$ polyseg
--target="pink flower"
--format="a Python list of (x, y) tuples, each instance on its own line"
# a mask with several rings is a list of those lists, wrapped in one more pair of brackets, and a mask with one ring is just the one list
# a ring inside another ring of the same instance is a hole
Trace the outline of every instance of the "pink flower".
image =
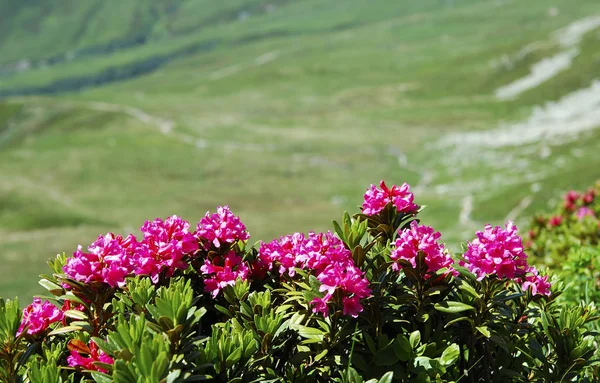
[(170, 277), (174, 274), (176, 270), (184, 270), (188, 268), (188, 263), (184, 258), (187, 256), (193, 256), (198, 249), (198, 244), (196, 238), (189, 231), (189, 223), (175, 215), (164, 220), (158, 218), (151, 222), (147, 220), (141, 228), (144, 238), (140, 245), (136, 249), (136, 259), (135, 257), (136, 274), (150, 275), (153, 283), (157, 283), (161, 272), (166, 271), (166, 277)]
[(205, 287), (205, 291), (211, 293), (214, 298), (224, 287), (233, 285), (236, 283), (237, 279), (246, 280), (250, 271), (247, 265), (240, 256), (237, 255), (234, 251), (230, 251), (223, 259), (221, 256), (215, 256), (212, 260), (206, 259), (204, 265), (199, 269), (203, 274), (210, 277), (204, 280)]
[(320, 233), (310, 232), (306, 241), (303, 245), (302, 251), (296, 254), (296, 259), (301, 265), (302, 269), (310, 269), (318, 271), (322, 271), (330, 265), (337, 264), (342, 265), (353, 264), (352, 253), (348, 250), (340, 239), (329, 231), (326, 233)]
[(303, 253), (306, 242), (305, 236), (299, 232), (294, 234), (282, 237), (269, 243), (265, 243), (261, 242), (257, 263), (259, 267), (271, 270), (274, 263), (279, 265), (278, 271), (281, 276), (286, 273), (292, 278), (295, 274), (295, 268), (300, 266), (300, 262), (297, 258), (299, 254)]
[(576, 206), (575, 203), (568, 201), (564, 201), (563, 205), (564, 209), (568, 211), (572, 211), (575, 210)]
[[(81, 350), (71, 349), (70, 354), (67, 358), (68, 365), (72, 367), (81, 367), (86, 370), (98, 371), (100, 372), (107, 373), (108, 371), (95, 365), (94, 362), (100, 362), (106, 364), (114, 364), (114, 360), (103, 351), (99, 349), (97, 345), (91, 340), (88, 347), (84, 345), (77, 347)], [(83, 352), (89, 355), (88, 357), (81, 356), (80, 352)]]
[(313, 312), (316, 313), (321, 313), (326, 318), (329, 314), (329, 310), (328, 303), (331, 299), (332, 298), (331, 294), (327, 294), (322, 298), (314, 298), (311, 302), (311, 303), (314, 307), (313, 308)]
[[(419, 252), (425, 253), (425, 263), (427, 264), (429, 273), (435, 272), (443, 268), (450, 268), (453, 263), (452, 259), (445, 251), (443, 244), (437, 243), (442, 235), (431, 227), (420, 225), (415, 221), (412, 221), (409, 230), (400, 231), (393, 250), (390, 255), (391, 259), (395, 261), (402, 259), (409, 261), (413, 267), (416, 267), (416, 259)], [(395, 262), (392, 266), (395, 271), (400, 269), (399, 263)]]
[(486, 225), (484, 231), (476, 233), (477, 238), (468, 244), (468, 248), (464, 255), (466, 262), (460, 261), (461, 266), (467, 266), (472, 273), (476, 274), (479, 280), (483, 279), (487, 275), (491, 275), (495, 274), (500, 278), (507, 278), (512, 279), (516, 276), (523, 275), (528, 268), (527, 261), (527, 256), (523, 250), (522, 238), (517, 235), (517, 228), (510, 220), (506, 225), (506, 231), (497, 225), (494, 229), (491, 225)]
[(237, 241), (245, 241), (249, 239), (249, 234), (245, 226), (241, 221), (239, 217), (234, 215), (230, 210), (228, 206), (217, 207), (217, 213), (211, 215), (208, 211), (198, 224), (195, 236), (200, 240), (206, 243), (207, 250), (211, 243), (218, 249), (225, 243), (231, 244)]
[(367, 215), (375, 215), (382, 211), (388, 203), (392, 203), (396, 208), (398, 212), (412, 214), (418, 209), (418, 205), (413, 203), (414, 197), (409, 185), (405, 183), (401, 186), (393, 185), (391, 189), (386, 186), (384, 181), (380, 181), (380, 190), (375, 185), (371, 185), (364, 195), (363, 209), (363, 213)]
[(552, 227), (554, 227), (558, 226), (562, 223), (563, 217), (559, 215), (558, 215), (550, 218), (549, 223)]
[(27, 333), (31, 335), (35, 335), (43, 333), (51, 324), (62, 320), (64, 315), (58, 308), (48, 301), (42, 302), (40, 298), (34, 298), (33, 303), (26, 307), (23, 311), (23, 317), (19, 328), (16, 335), (19, 336), (26, 327), (27, 329)]
[(273, 269), (273, 265), (277, 265), (280, 276), (286, 274), (292, 277), (296, 275), (295, 268), (302, 269), (312, 273), (321, 282), (320, 291), (327, 294), (322, 298), (316, 298), (310, 303), (314, 305), (313, 311), (322, 313), (326, 317), (329, 313), (328, 303), (338, 290), (343, 298), (350, 299), (345, 311), (357, 316), (361, 309), (360, 300), (369, 296), (371, 292), (368, 281), (361, 270), (354, 265), (351, 251), (346, 249), (343, 242), (330, 232), (324, 233), (318, 233), (310, 232), (306, 237), (300, 233), (286, 236), (267, 244), (262, 243), (259, 250), (259, 257), (257, 262), (263, 268)]
[(328, 317), (329, 311), (327, 305), (334, 293), (338, 291), (342, 294), (343, 314), (355, 317), (364, 309), (359, 300), (370, 296), (369, 280), (368, 282), (361, 270), (353, 266), (340, 267), (339, 265), (332, 265), (317, 276), (317, 280), (321, 281), (320, 292), (327, 292), (323, 299), (316, 298), (310, 303), (314, 305), (313, 312), (319, 312)]
[(582, 220), (586, 217), (588, 216), (593, 217), (595, 217), (593, 210), (587, 207), (582, 207), (576, 212), (577, 219), (581, 221)]
[(359, 298), (356, 296), (351, 297), (353, 298), (343, 297), (343, 314), (345, 315), (349, 315), (355, 318), (357, 317), (359, 313), (363, 311), (363, 307), (360, 303)]
[(525, 291), (531, 289), (533, 295), (542, 295), (551, 296), (551, 285), (548, 281), (548, 276), (540, 276), (536, 268), (532, 267), (527, 271), (532, 274), (530, 274), (525, 277), (525, 280), (522, 284), (522, 290)]
[(577, 192), (573, 190), (571, 190), (564, 196), (564, 200), (567, 202), (575, 203), (580, 197), (580, 194)]
[(582, 199), (583, 203), (587, 205), (591, 204), (594, 201), (595, 197), (595, 191), (594, 189), (590, 189), (583, 195)]
[(370, 295), (369, 281), (364, 277), (364, 273), (358, 268), (352, 264), (341, 265), (339, 264), (330, 264), (327, 268), (317, 275), (317, 279), (321, 282), (320, 291), (323, 292), (327, 291), (327, 293), (332, 295), (337, 289), (341, 290), (344, 294), (356, 296), (360, 298), (365, 298)]
[[(326, 297), (331, 296), (338, 290), (342, 295), (342, 302), (344, 306), (344, 314), (350, 315), (356, 317), (363, 309), (360, 299), (370, 296), (371, 290), (369, 287), (369, 282), (362, 271), (351, 262), (344, 263), (332, 263), (317, 275), (317, 278), (321, 283), (319, 290), (326, 293)], [(314, 299), (312, 303), (318, 305), (313, 311), (322, 313), (326, 317), (329, 311), (323, 309), (322, 305), (329, 301), (315, 301)]]
[(70, 278), (84, 283), (99, 282), (105, 283), (112, 287), (123, 287), (125, 283), (125, 278), (133, 272), (133, 251), (137, 246), (137, 242), (134, 236), (130, 235), (124, 239), (120, 236), (116, 236), (112, 233), (109, 233), (105, 236), (101, 236), (87, 248), (89, 253), (84, 253), (80, 245), (72, 258), (68, 259), (66, 265), (62, 268), (66, 276)]

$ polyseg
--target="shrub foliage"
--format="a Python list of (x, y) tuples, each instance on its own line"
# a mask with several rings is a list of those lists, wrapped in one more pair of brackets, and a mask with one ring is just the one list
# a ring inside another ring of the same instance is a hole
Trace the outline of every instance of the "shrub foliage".
[(4, 382), (191, 382), (198, 381), (231, 382), (535, 382), (597, 381), (596, 336), (586, 325), (598, 319), (594, 303), (565, 305), (556, 303), (563, 288), (530, 266), (516, 227), (510, 222), (505, 228), (487, 226), (464, 246), (464, 254), (452, 255), (440, 241), (440, 233), (420, 223), (417, 215), (424, 208), (417, 205), (408, 185), (387, 187), (384, 182), (367, 190), (361, 212), (333, 223), (334, 233), (297, 233), (251, 247), (245, 225), (226, 207), (219, 207), (215, 214), (207, 213), (192, 232), (189, 224), (176, 216), (144, 223), (141, 237), (108, 234), (100, 237), (85, 252), (80, 248), (70, 257), (60, 255), (49, 263), (51, 272), (39, 281), (49, 292), (21, 311), (14, 300), (0, 300), (0, 379)]
[(550, 266), (560, 267), (565, 261), (572, 248), (591, 246), (596, 246), (600, 244), (600, 180), (595, 185), (584, 192), (570, 191), (563, 196), (562, 204), (558, 205), (554, 211), (549, 214), (542, 214), (535, 216), (532, 220), (527, 243), (531, 250), (532, 254)]

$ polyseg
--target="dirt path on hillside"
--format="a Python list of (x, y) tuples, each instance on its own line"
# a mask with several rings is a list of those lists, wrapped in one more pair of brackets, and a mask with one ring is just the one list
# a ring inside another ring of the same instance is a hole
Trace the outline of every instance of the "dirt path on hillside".
[(126, 114), (133, 118), (138, 120), (146, 124), (156, 126), (162, 134), (168, 135), (172, 132), (175, 125), (174, 121), (153, 116), (140, 109), (126, 105), (101, 102), (91, 102), (84, 104), (88, 109), (105, 112), (114, 112)]
[[(570, 68), (574, 59), (580, 54), (579, 47), (584, 35), (600, 27), (600, 15), (594, 15), (576, 21), (563, 28), (560, 29), (554, 33), (551, 40), (551, 44), (557, 45), (563, 49), (560, 52), (551, 57), (542, 60), (532, 65), (529, 74), (497, 89), (494, 93), (499, 100), (508, 100), (516, 98), (522, 93), (528, 90), (532, 89), (553, 78), (561, 72)], [(542, 44), (534, 43), (524, 47), (524, 51), (535, 49)], [(510, 58), (504, 57), (501, 61), (508, 65), (512, 65)], [(521, 54), (517, 53), (516, 58), (518, 60)]]

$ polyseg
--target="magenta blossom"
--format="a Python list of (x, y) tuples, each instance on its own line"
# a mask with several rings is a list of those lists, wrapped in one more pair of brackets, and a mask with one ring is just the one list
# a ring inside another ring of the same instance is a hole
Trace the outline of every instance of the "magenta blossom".
[(234, 215), (230, 210), (228, 206), (217, 207), (217, 213), (211, 215), (208, 211), (197, 225), (196, 236), (199, 240), (204, 241), (208, 249), (212, 243), (218, 249), (225, 243), (231, 244), (237, 241), (246, 241), (250, 237), (245, 225), (241, 221), (239, 217)]
[[(343, 295), (342, 301), (344, 314), (356, 317), (364, 310), (359, 300), (368, 297), (371, 293), (369, 286), (369, 282), (362, 271), (351, 262), (344, 264), (334, 262), (317, 275), (317, 279), (321, 282), (320, 291), (327, 292), (326, 296), (332, 296), (336, 291), (340, 291)], [(316, 304), (312, 311), (323, 313), (326, 317), (329, 312), (324, 310), (322, 304), (328, 302), (328, 300), (322, 300), (314, 299), (311, 303)]]
[(151, 222), (147, 220), (141, 229), (145, 237), (136, 250), (135, 264), (136, 268), (135, 273), (138, 274), (150, 275), (153, 283), (157, 283), (161, 272), (166, 271), (166, 277), (170, 277), (174, 274), (176, 270), (184, 270), (188, 268), (188, 263), (184, 258), (187, 256), (193, 256), (198, 249), (198, 244), (196, 239), (193, 234), (189, 232), (189, 223), (175, 215), (164, 220), (158, 218)]
[(227, 286), (233, 286), (236, 282), (239, 279), (243, 281), (247, 279), (250, 271), (245, 261), (233, 251), (230, 251), (224, 258), (220, 256), (215, 256), (212, 260), (206, 259), (204, 265), (200, 267), (200, 272), (209, 277), (204, 280), (205, 287), (205, 291), (211, 293), (213, 297), (216, 297), (221, 290)]
[(109, 233), (105, 236), (101, 236), (93, 243), (88, 248), (88, 253), (83, 252), (80, 245), (72, 258), (68, 259), (66, 265), (62, 268), (66, 276), (77, 281), (86, 283), (97, 282), (105, 283), (112, 287), (123, 287), (125, 283), (125, 278), (132, 273), (134, 268), (133, 261), (133, 253), (137, 247), (137, 242), (134, 236), (130, 235), (124, 239), (120, 236), (116, 236), (112, 233)]
[(296, 255), (296, 260), (300, 263), (302, 268), (319, 272), (331, 265), (337, 265), (344, 266), (348, 264), (353, 264), (352, 253), (347, 249), (342, 240), (329, 231), (325, 233), (320, 233), (310, 232), (301, 252)]
[(79, 352), (74, 349), (70, 350), (70, 356), (67, 357), (67, 361), (69, 366), (74, 367), (81, 367), (86, 370), (98, 371), (100, 372), (107, 373), (108, 371), (99, 367), (94, 364), (94, 362), (100, 362), (106, 364), (114, 364), (114, 360), (103, 351), (99, 349), (92, 339), (90, 340), (89, 345), (85, 351), (90, 356), (86, 357), (82, 356)]
[[(322, 298), (314, 298), (311, 302), (311, 303), (314, 307), (313, 308), (313, 312), (316, 313), (321, 313), (326, 318), (329, 314), (329, 308), (328, 304), (331, 300), (332, 296), (331, 294), (327, 294)], [(362, 305), (361, 308), (362, 310)]]
[[(428, 268), (428, 273), (432, 273), (444, 268), (450, 268), (453, 263), (452, 259), (445, 250), (443, 245), (438, 242), (441, 236), (440, 232), (437, 232), (431, 227), (420, 225), (415, 221), (412, 221), (409, 230), (400, 231), (399, 236), (395, 243), (395, 246), (390, 255), (391, 259), (395, 261), (402, 259), (409, 261), (413, 267), (416, 267), (416, 259), (419, 252), (425, 253), (425, 262)], [(399, 262), (395, 262), (392, 266), (395, 271), (400, 269)]]
[(591, 204), (594, 200), (596, 196), (595, 194), (595, 190), (592, 188), (590, 188), (582, 197), (582, 199), (583, 203), (587, 205)]
[(26, 327), (27, 329), (27, 333), (31, 335), (37, 335), (43, 333), (53, 323), (61, 321), (65, 315), (58, 308), (48, 301), (42, 302), (40, 298), (34, 298), (33, 303), (26, 307), (23, 311), (23, 317), (19, 328), (16, 335), (19, 336)]
[(581, 221), (582, 220), (586, 217), (595, 217), (594, 212), (594, 211), (587, 207), (582, 207), (576, 212), (577, 219)]
[(300, 266), (301, 263), (297, 256), (303, 253), (307, 241), (304, 235), (300, 233), (295, 233), (281, 238), (268, 243), (261, 242), (257, 263), (261, 269), (271, 270), (274, 264), (278, 264), (278, 271), (280, 275), (287, 274), (292, 278), (295, 274), (295, 268)]
[(337, 291), (342, 297), (342, 302), (336, 302), (344, 304), (344, 314), (356, 316), (363, 310), (359, 300), (369, 296), (371, 292), (368, 281), (361, 270), (354, 265), (351, 251), (346, 249), (343, 242), (330, 232), (324, 233), (318, 233), (310, 232), (307, 237), (300, 233), (283, 237), (270, 243), (261, 243), (257, 262), (261, 269), (271, 270), (275, 264), (278, 269), (279, 274), (294, 277), (298, 268), (312, 273), (321, 282), (320, 291), (326, 293), (323, 298), (316, 298), (311, 302), (314, 312), (319, 312), (326, 316), (330, 313), (328, 305)]
[(506, 231), (497, 225), (494, 229), (491, 225), (486, 225), (483, 232), (480, 231), (476, 233), (477, 238), (468, 244), (468, 248), (464, 255), (466, 262), (460, 261), (461, 266), (467, 266), (471, 272), (477, 275), (478, 280), (482, 279), (487, 275), (496, 275), (500, 278), (507, 278), (511, 279), (524, 274), (528, 268), (527, 261), (527, 256), (523, 250), (522, 238), (517, 235), (517, 228), (510, 220), (506, 225)]
[(532, 267), (528, 270), (528, 274), (529, 275), (525, 276), (525, 280), (522, 284), (522, 290), (525, 291), (531, 289), (533, 295), (542, 295), (551, 296), (551, 285), (548, 281), (548, 276), (540, 276), (536, 268)]
[(410, 192), (410, 186), (405, 183), (401, 186), (393, 185), (392, 188), (388, 188), (384, 181), (380, 181), (380, 190), (375, 185), (371, 185), (364, 195), (363, 212), (366, 215), (375, 215), (381, 212), (388, 203), (392, 203), (396, 208), (398, 212), (411, 214), (416, 212), (419, 206), (413, 203), (414, 197), (413, 192)]
[(354, 296), (350, 298), (346, 297), (342, 297), (343, 305), (343, 314), (351, 316), (355, 318), (357, 317), (359, 313), (363, 311), (363, 307), (358, 296)]
[(580, 198), (580, 194), (577, 192), (573, 190), (570, 190), (564, 197), (564, 201), (574, 203)]
[(549, 224), (554, 227), (561, 225), (562, 221), (563, 221), (563, 217), (559, 215), (558, 215), (551, 217), (549, 221)]

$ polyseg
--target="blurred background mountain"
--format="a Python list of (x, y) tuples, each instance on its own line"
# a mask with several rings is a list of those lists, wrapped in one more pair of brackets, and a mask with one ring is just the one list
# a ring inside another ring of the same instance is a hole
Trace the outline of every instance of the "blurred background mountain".
[(246, 223), (255, 242), (295, 231), (327, 230), (344, 210), (355, 212), (368, 185), (384, 178), (390, 183), (410, 182), (418, 203), (428, 206), (423, 218), (443, 233), (443, 238), (455, 247), (485, 223), (499, 224), (510, 218), (522, 224), (553, 196), (570, 187), (584, 188), (600, 175), (600, 85), (600, 1), (594, 0), (0, 0), (0, 296), (28, 296), (36, 292), (37, 274), (46, 271), (45, 261), (59, 252), (73, 253), (79, 243), (85, 247), (103, 232), (136, 233), (144, 220), (177, 214), (195, 224), (206, 211), (227, 203)]

